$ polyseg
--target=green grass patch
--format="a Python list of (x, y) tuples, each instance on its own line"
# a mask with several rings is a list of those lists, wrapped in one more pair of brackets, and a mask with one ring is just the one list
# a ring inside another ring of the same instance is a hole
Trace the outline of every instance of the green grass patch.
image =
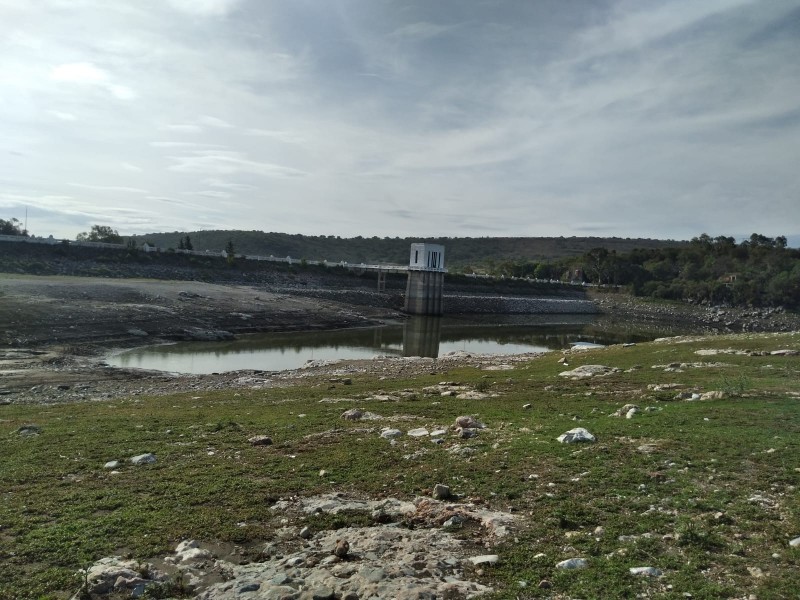
[[(383, 380), (370, 376), (355, 377), (352, 385), (332, 388), (310, 381), (286, 389), (200, 392), (163, 397), (141, 397), (48, 406), (0, 406), (0, 598), (66, 598), (81, 587), (76, 571), (99, 558), (121, 552), (143, 560), (164, 554), (186, 538), (254, 547), (270, 539), (282, 523), (271, 507), (280, 498), (340, 491), (373, 498), (391, 496), (409, 499), (445, 482), (458, 495), (519, 515), (513, 539), (494, 548), (503, 560), (478, 577), (498, 590), (491, 598), (594, 597), (732, 598), (755, 594), (760, 598), (792, 597), (797, 591), (800, 551), (787, 543), (800, 535), (800, 409), (800, 357), (695, 354), (701, 348), (768, 350), (800, 346), (800, 336), (770, 334), (608, 348), (572, 355), (568, 369), (583, 364), (604, 364), (628, 371), (575, 382), (558, 376), (566, 368), (549, 354), (502, 373), (463, 369), (413, 379)], [(377, 435), (382, 425), (401, 428), (449, 426), (461, 414), (474, 414), (489, 427), (468, 441), (447, 434), (444, 444), (403, 436), (395, 446)], [(298, 516), (297, 524), (320, 530), (373, 524), (368, 513)], [(444, 378), (499, 396), (481, 401), (437, 396), (423, 390)], [(598, 439), (591, 445), (561, 445), (554, 438), (577, 425), (588, 428)], [(339, 415), (354, 405), (395, 420), (350, 422)], [(674, 399), (679, 390), (725, 392), (722, 400), (692, 402)], [(556, 562), (575, 556), (587, 557), (591, 567), (581, 571), (557, 571)], [(629, 567), (654, 566), (665, 572), (661, 579), (632, 578)], [(674, 372), (652, 366), (696, 362), (726, 364)], [(609, 416), (625, 403), (637, 404), (643, 411), (632, 419)], [(149, 451), (157, 456), (156, 464), (133, 467), (128, 458)], [(257, 434), (271, 435), (274, 445), (254, 448), (246, 439)], [(28, 423), (42, 428), (39, 435), (22, 437), (17, 430)], [(678, 390), (655, 391), (648, 384), (680, 384)], [(123, 462), (115, 474), (102, 466), (111, 459)], [(747, 567), (759, 567), (767, 576), (755, 578)], [(358, 399), (341, 403), (320, 402), (323, 398)]]

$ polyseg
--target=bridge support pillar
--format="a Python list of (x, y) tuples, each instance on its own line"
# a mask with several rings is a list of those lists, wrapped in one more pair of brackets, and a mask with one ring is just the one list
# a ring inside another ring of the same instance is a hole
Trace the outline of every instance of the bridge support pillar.
[(407, 284), (404, 309), (408, 314), (439, 316), (443, 314), (443, 308), (442, 304), (444, 273), (440, 271), (416, 270), (409, 270)]

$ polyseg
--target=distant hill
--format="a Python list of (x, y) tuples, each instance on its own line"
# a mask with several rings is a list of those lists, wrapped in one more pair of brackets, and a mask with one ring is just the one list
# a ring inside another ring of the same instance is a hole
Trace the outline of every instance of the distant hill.
[(565, 237), (544, 238), (540, 237), (387, 238), (369, 237), (341, 238), (337, 236), (313, 236), (257, 231), (238, 231), (211, 230), (190, 232), (155, 233), (131, 237), (139, 243), (146, 241), (163, 248), (178, 248), (182, 237), (189, 234), (194, 250), (222, 251), (231, 239), (237, 254), (287, 256), (300, 259), (376, 263), (407, 264), (411, 242), (427, 242), (443, 244), (446, 249), (446, 264), (452, 270), (512, 260), (549, 261), (583, 254), (594, 248), (600, 247), (621, 253), (637, 249), (651, 249), (683, 246), (688, 242), (637, 238)]

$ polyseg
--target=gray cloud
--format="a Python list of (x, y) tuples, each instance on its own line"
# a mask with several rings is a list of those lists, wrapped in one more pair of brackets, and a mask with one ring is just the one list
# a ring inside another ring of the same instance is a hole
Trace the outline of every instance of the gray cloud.
[[(686, 238), (702, 233), (792, 235), (786, 228), (800, 222), (800, 173), (795, 166), (800, 149), (798, 1), (695, 0), (611, 0), (567, 2), (375, 2), (371, 1), (266, 3), (255, 0), (144, 0), (134, 3), (44, 0), (36, 3), (0, 3), (0, 18), (8, 35), (0, 40), (1, 162), (0, 208), (11, 218), (28, 206), (37, 211), (31, 231), (72, 237), (93, 222), (114, 223), (124, 234), (207, 226), (340, 235), (605, 235)], [(222, 200), (236, 209), (219, 211)]]

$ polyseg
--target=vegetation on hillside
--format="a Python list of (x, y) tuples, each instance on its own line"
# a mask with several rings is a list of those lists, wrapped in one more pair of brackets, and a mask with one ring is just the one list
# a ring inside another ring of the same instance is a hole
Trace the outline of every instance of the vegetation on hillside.
[(486, 272), (502, 261), (555, 260), (572, 256), (579, 256), (595, 247), (602, 246), (612, 251), (627, 252), (637, 248), (679, 247), (686, 243), (667, 240), (585, 237), (523, 238), (519, 237), (463, 238), (434, 238), (366, 237), (344, 238), (337, 236), (313, 236), (257, 231), (235, 231), (213, 230), (211, 231), (156, 233), (132, 237), (139, 242), (147, 241), (163, 248), (179, 248), (181, 239), (190, 234), (195, 250), (222, 251), (231, 240), (238, 254), (284, 257), (312, 260), (344, 261), (354, 263), (385, 263), (408, 264), (410, 243), (425, 242), (443, 244), (446, 249), (446, 265), (451, 272)]
[(712, 238), (705, 233), (681, 247), (639, 248), (623, 254), (603, 247), (594, 248), (580, 257), (551, 262), (511, 261), (498, 265), (495, 273), (521, 277), (558, 278), (583, 281), (600, 285), (626, 286), (635, 295), (664, 299), (689, 301), (703, 303), (800, 308), (800, 250), (788, 248), (786, 238), (782, 236), (771, 238), (755, 233), (737, 245), (735, 238), (722, 236)]

